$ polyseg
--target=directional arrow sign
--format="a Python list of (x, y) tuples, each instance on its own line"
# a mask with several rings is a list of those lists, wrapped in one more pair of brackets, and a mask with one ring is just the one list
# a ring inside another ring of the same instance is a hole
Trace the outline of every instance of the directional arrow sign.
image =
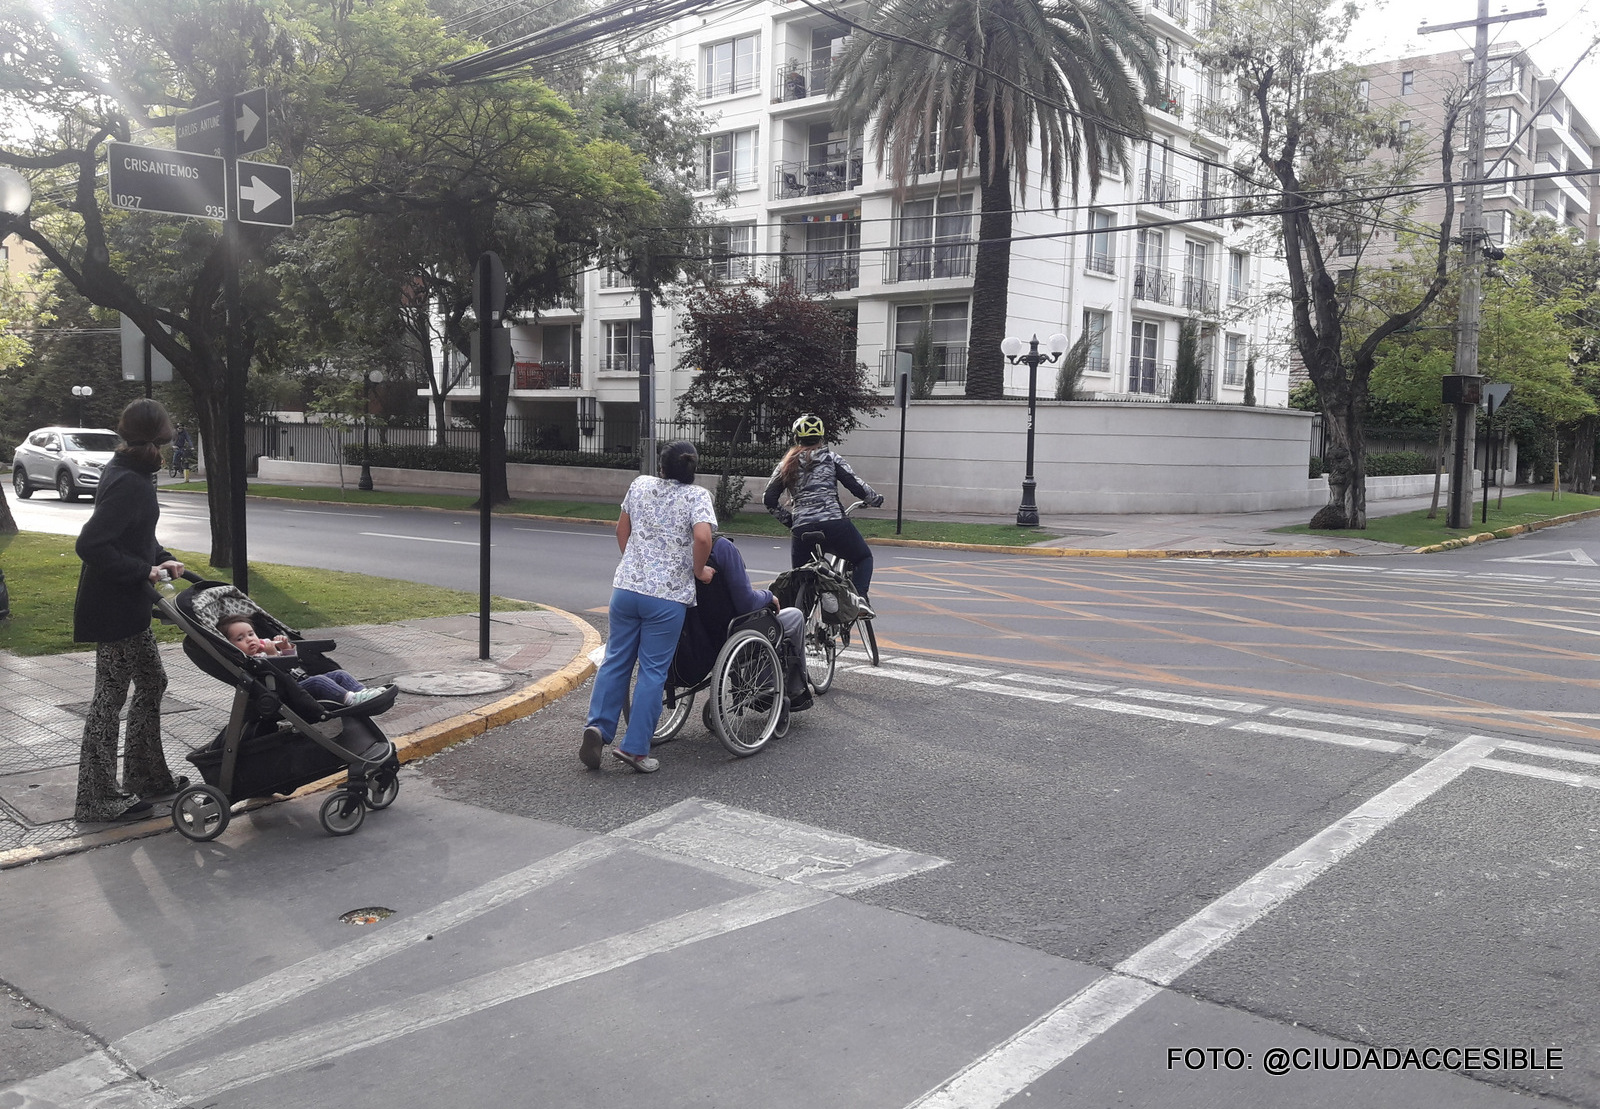
[[(223, 153), (222, 128), (223, 115), (221, 101), (214, 101), (189, 110), (176, 117), (176, 145), (179, 150), (218, 156)], [(254, 153), (266, 148), (268, 144), (267, 110), (268, 105), (266, 88), (258, 88), (233, 97), (235, 130), (237, 134), (236, 154)]]
[(108, 143), (108, 184), (111, 206), (115, 208), (223, 220), (226, 214), (223, 160), (217, 157), (123, 143)]
[(239, 160), (238, 165), (238, 217), (240, 222), (269, 226), (292, 227), (294, 220), (292, 173), (289, 167)]

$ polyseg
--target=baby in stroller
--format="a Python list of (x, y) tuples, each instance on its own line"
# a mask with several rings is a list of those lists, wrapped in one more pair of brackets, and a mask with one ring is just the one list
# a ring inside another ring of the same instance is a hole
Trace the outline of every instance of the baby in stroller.
[[(347, 707), (359, 705), (384, 695), (388, 687), (369, 691), (358, 679), (340, 668), (316, 674), (291, 673), (301, 688), (318, 700)], [(285, 633), (264, 640), (259, 637), (251, 617), (242, 611), (220, 617), (217, 627), (220, 633), (246, 656), (254, 657), (291, 658), (297, 654), (294, 644)]]

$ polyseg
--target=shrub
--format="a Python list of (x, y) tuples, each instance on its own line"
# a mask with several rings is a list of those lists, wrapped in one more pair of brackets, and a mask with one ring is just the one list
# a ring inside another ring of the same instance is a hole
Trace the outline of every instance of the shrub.
[(1421, 452), (1406, 451), (1369, 454), (1366, 458), (1366, 472), (1368, 476), (1390, 476), (1432, 474), (1436, 468), (1430, 456)]
[[(433, 445), (404, 445), (372, 444), (364, 448), (359, 442), (344, 446), (344, 460), (347, 465), (360, 465), (364, 460), (373, 466), (441, 472), (475, 473), (479, 470), (478, 453), (475, 449)], [(512, 449), (507, 451), (507, 463), (576, 466), (629, 470), (638, 470), (640, 461), (636, 451), (596, 452)], [(752, 445), (733, 457), (733, 472), (740, 476), (766, 477), (774, 467), (782, 452), (767, 453), (760, 447)], [(702, 459), (721, 457), (726, 448), (712, 445), (700, 447)]]
[(1311, 457), (1309, 461), (1309, 477), (1312, 479), (1322, 477), (1324, 473), (1323, 466), (1323, 460), (1319, 457)]

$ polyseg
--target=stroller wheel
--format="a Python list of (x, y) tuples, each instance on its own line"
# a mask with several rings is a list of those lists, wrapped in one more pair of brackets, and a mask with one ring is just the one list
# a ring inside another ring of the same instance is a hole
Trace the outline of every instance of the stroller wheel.
[(376, 811), (389, 807), (397, 797), (399, 789), (398, 779), (394, 772), (380, 770), (370, 781), (366, 801), (367, 808)]
[(171, 818), (176, 830), (191, 841), (202, 842), (214, 839), (226, 829), (231, 815), (231, 806), (226, 796), (218, 789), (209, 785), (189, 785), (179, 791), (172, 803)]
[(329, 834), (336, 836), (350, 835), (360, 828), (365, 816), (366, 806), (357, 791), (341, 788), (332, 793), (321, 806), (319, 817), (321, 824)]

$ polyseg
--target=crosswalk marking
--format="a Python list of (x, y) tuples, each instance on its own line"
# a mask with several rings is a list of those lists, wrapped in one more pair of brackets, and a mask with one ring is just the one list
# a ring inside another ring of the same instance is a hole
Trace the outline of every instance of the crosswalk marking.
[(1116, 687), (1109, 685), (1084, 682), (1050, 676), (1036, 675), (1018, 672), (1002, 675), (1001, 680), (1095, 693), (1109, 692)]
[(959, 684), (959, 688), (1051, 703), (1067, 703), (1076, 700), (1077, 695), (1041, 689), (1020, 688), (992, 682), (971, 681)]
[(1144, 716), (1176, 722), (1191, 723), (1210, 726), (1224, 723), (1226, 718), (1222, 717), (1171, 710), (1135, 703), (1118, 702), (1101, 699), (1085, 699), (1075, 702), (1079, 706), (1123, 714)]
[(1182, 704), (1228, 712), (1253, 713), (1265, 710), (1268, 706), (1256, 703), (1199, 696), (1138, 688), (1126, 688), (1116, 690), (1117, 695), (1131, 697), (1144, 700), (1153, 700), (1171, 703)]
[(956, 679), (950, 676), (930, 674), (912, 670), (903, 670), (886, 667), (874, 667), (870, 666), (848, 667), (848, 672), (925, 685), (940, 686), (953, 685)]
[(1388, 740), (1274, 724), (1263, 721), (1245, 721), (1231, 726), (1233, 730), (1303, 739), (1393, 753), (1399, 753), (1413, 750), (1412, 745)]
[(1436, 733), (1436, 728), (1391, 721), (1374, 720), (1343, 715), (1280, 707), (1269, 712), (1269, 716), (1315, 723), (1339, 724), (1366, 729), (1425, 737)]
[(1517, 741), (1508, 741), (1497, 743), (1498, 748), (1546, 758), (1600, 765), (1600, 753), (1563, 749)]
[(932, 670), (976, 678), (990, 677), (999, 672), (991, 668), (983, 668), (926, 659), (900, 656), (881, 660), (900, 666), (907, 666)]
[(1478, 764), (1484, 768), (1504, 773), (1541, 779), (1579, 787), (1600, 789), (1600, 777), (1529, 764), (1509, 762), (1496, 759), (1484, 759)]

